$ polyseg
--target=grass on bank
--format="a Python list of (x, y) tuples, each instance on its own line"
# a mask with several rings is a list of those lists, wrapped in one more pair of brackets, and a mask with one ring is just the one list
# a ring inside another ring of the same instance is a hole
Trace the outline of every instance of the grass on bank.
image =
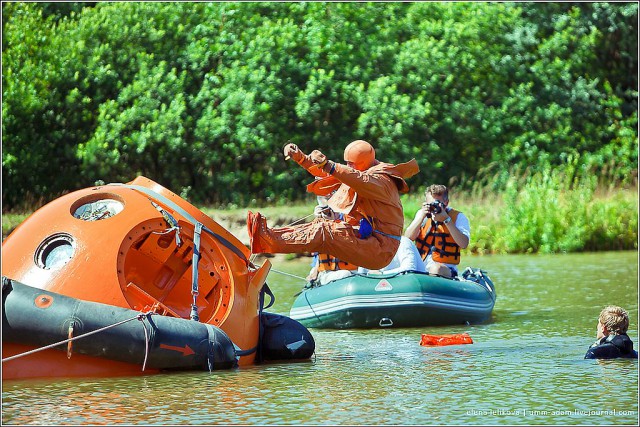
[[(622, 188), (598, 186), (596, 176), (581, 176), (568, 179), (564, 171), (547, 171), (525, 178), (510, 178), (503, 192), (474, 191), (472, 196), (450, 190), (450, 206), (464, 212), (469, 219), (471, 227), (471, 243), (465, 251), (478, 254), (499, 253), (554, 253), (614, 250), (630, 250), (638, 248), (638, 187)], [(422, 203), (422, 197), (407, 196), (403, 203), (406, 215), (410, 221)]]
[[(591, 194), (579, 189), (541, 195), (526, 188), (493, 196), (471, 197), (455, 193), (451, 194), (450, 206), (465, 213), (471, 224), (471, 242), (465, 252), (479, 254), (504, 253), (554, 253), (638, 249), (638, 189), (617, 189), (608, 191), (598, 190)], [(403, 201), (407, 226), (421, 205), (422, 200), (412, 195)]]
[[(463, 212), (470, 220), (472, 237), (470, 245), (465, 251), (469, 253), (485, 254), (496, 253), (550, 253), (613, 250), (633, 250), (638, 248), (638, 188), (610, 188), (598, 187), (595, 178), (584, 178), (567, 181), (563, 173), (552, 172), (533, 176), (526, 179), (513, 179), (508, 182), (505, 190), (496, 194), (487, 190), (470, 194), (451, 189), (449, 205)], [(261, 207), (257, 209), (267, 217), (270, 225), (281, 226), (290, 224), (297, 220), (310, 220), (316, 198), (310, 198), (306, 201), (280, 206)], [(244, 226), (248, 208), (218, 209), (202, 207), (203, 212), (217, 220), (222, 219), (240, 229)], [(423, 201), (423, 191), (417, 191), (402, 197), (405, 214), (405, 227), (409, 224)], [(2, 215), (3, 239), (18, 225), (28, 217), (31, 213), (11, 213)]]

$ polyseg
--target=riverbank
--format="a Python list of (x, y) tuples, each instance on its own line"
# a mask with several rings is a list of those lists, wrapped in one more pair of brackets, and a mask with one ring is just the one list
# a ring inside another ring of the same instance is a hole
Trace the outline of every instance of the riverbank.
[[(511, 253), (551, 253), (638, 249), (638, 187), (606, 189), (585, 185), (566, 190), (551, 179), (543, 183), (532, 181), (508, 188), (505, 192), (493, 195), (486, 191), (478, 195), (457, 194), (452, 192), (450, 205), (466, 214), (470, 221), (472, 234), (470, 246), (463, 252), (474, 254)], [(309, 200), (288, 205), (251, 208), (254, 212), (259, 211), (266, 216), (269, 226), (283, 226), (311, 220), (315, 202)], [(208, 207), (199, 207), (203, 212), (210, 216), (248, 247), (249, 241), (246, 225), (247, 208), (219, 209)], [(421, 191), (402, 197), (405, 214), (405, 228), (411, 221), (423, 201)], [(9, 213), (2, 215), (2, 227), (3, 239), (31, 214), (29, 213)]]
[[(582, 188), (566, 191), (556, 191), (538, 188), (529, 188), (525, 186), (494, 197), (479, 196), (452, 195), (451, 206), (463, 212), (470, 220), (472, 236), (471, 242), (465, 252), (473, 254), (516, 253), (548, 253), (638, 249), (638, 188), (629, 189), (593, 190)], [(258, 209), (267, 217), (268, 226), (282, 226), (291, 224), (312, 213), (314, 205), (311, 203)], [(231, 211), (203, 208), (203, 211), (235, 235), (247, 246), (249, 241), (246, 225), (246, 208)], [(402, 197), (405, 216), (405, 228), (411, 222), (422, 203), (422, 197), (411, 195)], [(307, 217), (303, 221), (309, 221), (313, 217)]]

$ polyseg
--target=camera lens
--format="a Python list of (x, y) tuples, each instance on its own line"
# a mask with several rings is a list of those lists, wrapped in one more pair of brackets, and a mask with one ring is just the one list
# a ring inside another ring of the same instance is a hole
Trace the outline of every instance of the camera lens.
[(434, 214), (438, 214), (441, 213), (444, 207), (444, 204), (441, 202), (437, 200), (435, 201), (430, 203), (429, 206), (429, 211)]

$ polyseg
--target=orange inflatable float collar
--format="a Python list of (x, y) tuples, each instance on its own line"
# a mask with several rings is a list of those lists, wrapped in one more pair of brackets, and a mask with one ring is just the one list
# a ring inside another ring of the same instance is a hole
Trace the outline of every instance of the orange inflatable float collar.
[(470, 344), (474, 343), (470, 336), (466, 333), (462, 333), (460, 334), (450, 334), (438, 335), (422, 334), (420, 344), (422, 346), (444, 346), (451, 345)]

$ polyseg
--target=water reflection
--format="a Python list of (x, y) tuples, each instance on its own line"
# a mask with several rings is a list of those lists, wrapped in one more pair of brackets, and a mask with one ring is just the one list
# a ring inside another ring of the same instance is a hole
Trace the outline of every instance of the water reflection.
[[(637, 252), (554, 256), (503, 256), (471, 257), (469, 264), (488, 271), (497, 287), (498, 297), (491, 322), (481, 325), (353, 331), (313, 330), (317, 350), (313, 361), (293, 364), (276, 363), (212, 373), (188, 372), (118, 379), (3, 382), (2, 424), (58, 425), (89, 424), (99, 425), (200, 424), (298, 425), (357, 424), (393, 425), (492, 424), (532, 425), (541, 424), (635, 424), (638, 420), (638, 362), (629, 360), (598, 361), (582, 359), (588, 347), (595, 339), (595, 324), (602, 305), (617, 304), (627, 308), (632, 318), (629, 334), (638, 347), (637, 301), (638, 291)], [(270, 274), (269, 283), (277, 298), (272, 311), (287, 315), (295, 295), (304, 284), (293, 278)], [(443, 347), (420, 347), (421, 334), (469, 333), (475, 344)], [(309, 268), (307, 259), (273, 265), (277, 269), (304, 276)], [(619, 412), (594, 413), (602, 407)]]

